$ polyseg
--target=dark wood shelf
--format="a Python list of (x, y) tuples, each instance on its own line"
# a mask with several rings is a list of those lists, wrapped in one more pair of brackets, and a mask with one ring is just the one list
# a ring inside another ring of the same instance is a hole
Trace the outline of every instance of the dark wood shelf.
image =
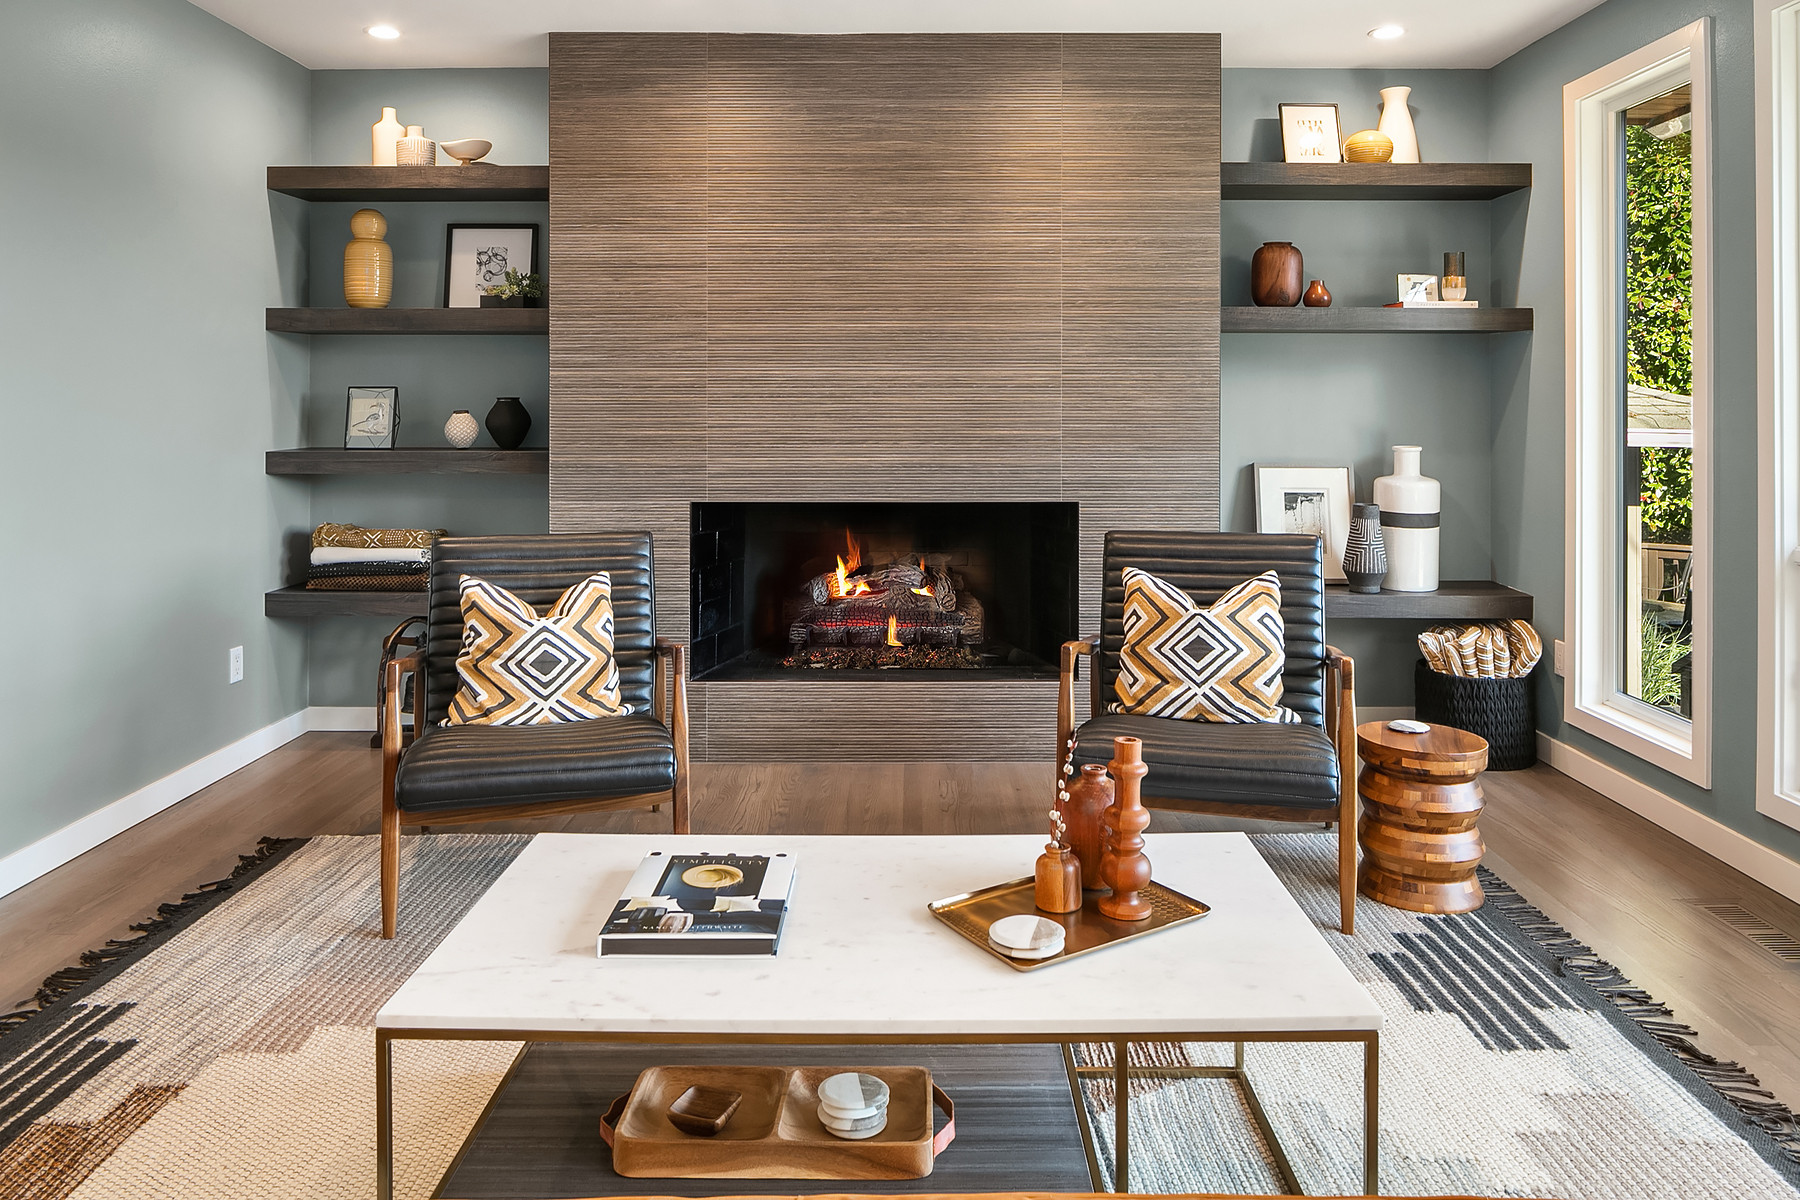
[(267, 189), (311, 201), (372, 202), (376, 201), (547, 200), (549, 193), (549, 166), (512, 166), (478, 163), (465, 166), (433, 167), (321, 166), (272, 166), (267, 169)]
[(313, 448), (266, 451), (266, 474), (289, 476), (420, 474), (547, 474), (549, 465), (547, 449), (514, 450), (437, 448), (400, 448), (389, 450)]
[(1264, 162), (1226, 162), (1221, 164), (1221, 198), (1225, 200), (1489, 200), (1532, 187), (1531, 163), (1324, 164), (1295, 164)]
[(1345, 584), (1327, 584), (1325, 590), (1325, 610), (1328, 618), (1351, 619), (1391, 619), (1424, 621), (1533, 619), (1534, 601), (1532, 595), (1498, 583), (1478, 579), (1474, 581), (1441, 581), (1438, 591), (1426, 593), (1383, 591), (1376, 594), (1352, 593)]
[(1409, 309), (1378, 307), (1278, 308), (1233, 306), (1221, 310), (1221, 331), (1227, 333), (1413, 333), (1440, 332), (1491, 333), (1531, 331), (1534, 327), (1534, 310), (1522, 308), (1457, 308)]
[(427, 592), (388, 592), (311, 590), (297, 586), (265, 593), (265, 617), (295, 619), (350, 616), (393, 617), (424, 616), (427, 606)]
[(266, 327), (269, 332), (300, 334), (548, 334), (549, 309), (541, 308), (397, 308), (375, 309), (335, 308), (267, 308)]

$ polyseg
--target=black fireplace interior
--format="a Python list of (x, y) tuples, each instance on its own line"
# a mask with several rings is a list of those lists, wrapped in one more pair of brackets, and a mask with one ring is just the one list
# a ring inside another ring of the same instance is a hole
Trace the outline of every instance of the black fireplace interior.
[(1073, 503), (706, 503), (691, 505), (691, 659), (694, 678), (841, 677), (846, 673), (893, 675), (988, 673), (987, 677), (1054, 678), (1060, 645), (1076, 635), (1078, 506)]

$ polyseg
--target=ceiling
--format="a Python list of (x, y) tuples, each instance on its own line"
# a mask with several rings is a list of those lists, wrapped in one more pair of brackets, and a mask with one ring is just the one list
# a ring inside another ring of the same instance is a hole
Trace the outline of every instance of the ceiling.
[[(681, 31), (827, 33), (874, 32), (1221, 32), (1225, 66), (1303, 67), (1487, 68), (1596, 5), (1602, 0), (1513, 0), (1484, 4), (1468, 0), (670, 0), (295, 0), (193, 0), (199, 6), (310, 69), (545, 66), (548, 31)], [(1383, 43), (1368, 38), (1368, 29), (1385, 24), (1403, 25), (1407, 36)], [(380, 42), (363, 31), (382, 22), (400, 29), (400, 39)]]

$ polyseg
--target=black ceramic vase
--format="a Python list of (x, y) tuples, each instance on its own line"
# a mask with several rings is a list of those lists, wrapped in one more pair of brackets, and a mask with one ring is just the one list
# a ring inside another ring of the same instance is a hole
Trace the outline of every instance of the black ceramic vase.
[(1387, 559), (1379, 506), (1372, 504), (1354, 504), (1343, 565), (1349, 589), (1353, 592), (1371, 594), (1379, 592), (1387, 572)]
[(516, 450), (523, 442), (531, 427), (531, 416), (517, 397), (499, 397), (486, 415), (485, 425), (496, 445), (505, 450)]

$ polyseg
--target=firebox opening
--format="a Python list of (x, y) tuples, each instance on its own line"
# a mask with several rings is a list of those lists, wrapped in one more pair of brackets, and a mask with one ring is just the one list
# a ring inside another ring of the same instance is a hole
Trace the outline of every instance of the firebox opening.
[(691, 505), (691, 658), (694, 678), (842, 678), (844, 673), (965, 675), (1024, 678), (1055, 677), (1060, 644), (1075, 637), (1078, 513), (1074, 503), (713, 503)]

